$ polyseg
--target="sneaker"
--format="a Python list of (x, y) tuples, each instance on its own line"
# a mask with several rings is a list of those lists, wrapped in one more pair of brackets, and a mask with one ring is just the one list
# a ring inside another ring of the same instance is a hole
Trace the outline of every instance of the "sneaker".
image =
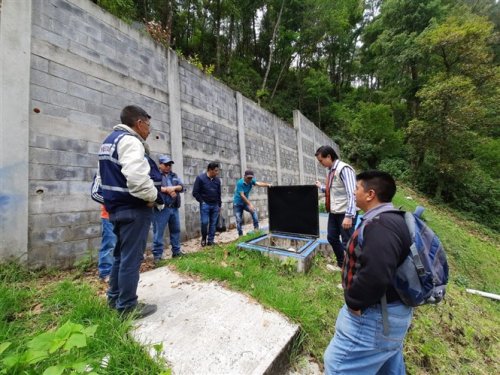
[(177, 252), (179, 253), (173, 254), (172, 253), (172, 258), (175, 258), (187, 255), (181, 251)]
[(214, 246), (215, 244), (215, 242), (209, 242), (208, 241), (207, 246)]
[(117, 309), (118, 312), (122, 318), (126, 318), (130, 316), (134, 319), (141, 319), (153, 314), (157, 311), (157, 306), (153, 304), (138, 303), (137, 305), (123, 309)]
[(201, 244), (202, 248), (203, 247), (207, 246), (206, 240), (202, 239)]

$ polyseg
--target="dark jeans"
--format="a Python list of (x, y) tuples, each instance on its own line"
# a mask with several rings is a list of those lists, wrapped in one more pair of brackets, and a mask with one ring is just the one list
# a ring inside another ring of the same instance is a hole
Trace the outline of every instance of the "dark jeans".
[(213, 244), (216, 230), (216, 224), (218, 219), (220, 208), (217, 203), (210, 204), (203, 202), (200, 205), (200, 212), (201, 228), (202, 240), (207, 242), (209, 244)]
[(242, 225), (243, 221), (243, 211), (246, 211), (250, 213), (252, 217), (254, 229), (258, 229), (259, 227), (258, 216), (256, 208), (252, 213), (249, 209), (247, 204), (243, 204), (245, 205), (234, 205), (233, 208), (233, 212), (235, 216), (236, 220), (236, 224), (239, 237), (243, 235)]
[[(337, 260), (337, 264), (340, 268), (342, 266), (344, 258), (344, 254), (346, 247), (348, 241), (354, 231), (354, 226), (356, 221), (356, 217), (353, 218), (353, 226), (348, 230), (344, 230), (342, 227), (342, 223), (344, 219), (345, 213), (337, 214), (330, 213), (328, 219), (328, 225), (327, 238), (332, 248)], [(342, 243), (340, 240), (341, 237)]]
[(116, 302), (116, 308), (120, 310), (132, 307), (137, 304), (137, 291), (139, 276), (140, 266), (143, 260), (143, 256), (147, 241), (148, 234), (152, 219), (153, 213), (151, 208), (143, 207), (145, 208), (129, 209), (110, 214), (110, 220), (114, 227), (114, 232), (117, 237), (117, 243), (114, 252), (114, 261), (111, 273), (108, 292), (107, 293), (109, 301)]

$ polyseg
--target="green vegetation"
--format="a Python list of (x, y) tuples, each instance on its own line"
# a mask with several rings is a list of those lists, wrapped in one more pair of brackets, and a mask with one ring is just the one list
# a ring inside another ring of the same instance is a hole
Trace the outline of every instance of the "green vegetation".
[[(440, 305), (419, 307), (415, 311), (415, 318), (405, 346), (405, 354), (409, 374), (465, 374), (498, 373), (500, 365), (496, 354), (499, 350), (500, 305), (496, 302), (466, 293), (465, 287), (500, 293), (497, 270), (500, 266), (499, 236), (478, 224), (463, 220), (450, 210), (439, 208), (426, 203), (424, 217), (442, 239), (448, 252), (451, 270), (451, 277), (446, 301)], [(218, 247), (180, 259), (175, 263), (178, 270), (198, 275), (205, 279), (222, 281), (231, 288), (248, 294), (264, 305), (280, 311), (303, 328), (303, 354), (311, 355), (321, 362), (324, 350), (332, 336), (337, 313), (343, 303), (343, 292), (335, 286), (340, 283), (340, 274), (330, 272), (325, 268), (329, 260), (321, 256), (315, 256), (313, 267), (307, 275), (297, 274), (287, 262), (281, 263), (257, 252), (238, 250), (236, 244)], [(396, 197), (395, 204), (412, 211), (417, 205), (415, 193), (403, 188)]]
[[(158, 374), (165, 370), (165, 365), (157, 358), (151, 359), (143, 349), (129, 337), (130, 321), (122, 321), (106, 306), (101, 283), (81, 277), (85, 271), (84, 266), (69, 273), (51, 272), (33, 273), (14, 265), (6, 264), (0, 269), (0, 353), (0, 362), (4, 368), (17, 357), (15, 374), (39, 374), (51, 366), (60, 365), (59, 369), (81, 369), (84, 363), (89, 365), (98, 373), (121, 374)], [(492, 374), (500, 372), (499, 351), (500, 306), (498, 302), (466, 293), (464, 288), (472, 288), (494, 293), (500, 293), (497, 271), (500, 267), (499, 235), (481, 225), (464, 219), (451, 210), (425, 202), (426, 210), (424, 217), (441, 238), (447, 250), (451, 269), (451, 278), (445, 303), (435, 306), (426, 306), (415, 309), (415, 318), (405, 344), (405, 354), (409, 374)], [(295, 349), (291, 360), (296, 363), (310, 356), (321, 362), (323, 353), (333, 334), (337, 314), (343, 303), (343, 292), (335, 286), (340, 283), (340, 274), (330, 272), (325, 266), (331, 261), (319, 255), (315, 257), (313, 266), (308, 274), (295, 273), (296, 265), (291, 262), (281, 262), (256, 252), (241, 250), (234, 244), (215, 247), (171, 261), (163, 261), (181, 272), (192, 274), (207, 280), (218, 280), (230, 288), (247, 294), (266, 306), (278, 310), (302, 327), (301, 346)], [(396, 196), (395, 204), (412, 211), (422, 199), (411, 190), (402, 188)], [(32, 343), (42, 341), (42, 349), (46, 350), (48, 343), (40, 338), (48, 339), (54, 354), (35, 363), (31, 362), (34, 356), (25, 354), (36, 347)], [(79, 338), (66, 346), (70, 331), (78, 334)], [(107, 369), (100, 368), (103, 358), (109, 359)]]
[(362, 168), (384, 168), (428, 196), (463, 211), (468, 217), (500, 231), (500, 147), (499, 143), (500, 51), (498, 40), (500, 25), (500, 2), (493, 0), (211, 0), (93, 0), (120, 18), (147, 24), (145, 29), (160, 44), (171, 47), (201, 68), (282, 118), (291, 121), (293, 109), (298, 109), (334, 139), (340, 146), (343, 158)]
[(68, 374), (71, 368), (76, 373), (82, 373), (88, 364), (97, 374), (167, 374), (164, 363), (152, 360), (147, 354), (146, 350), (130, 338), (128, 334), (132, 324), (129, 320), (123, 321), (107, 307), (105, 299), (98, 296), (98, 284), (85, 282), (80, 272), (65, 273), (53, 272), (34, 273), (26, 271), (14, 264), (3, 264), (0, 270), (0, 352), (0, 373), (15, 374)]

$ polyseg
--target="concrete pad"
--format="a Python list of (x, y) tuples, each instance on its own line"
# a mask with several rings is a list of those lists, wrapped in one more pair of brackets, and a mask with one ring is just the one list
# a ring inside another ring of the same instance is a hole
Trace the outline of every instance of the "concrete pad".
[[(285, 370), (288, 363), (288, 353), (299, 330), (299, 326), (290, 322), (283, 316), (276, 312), (264, 308), (255, 301), (244, 295), (227, 289), (214, 282), (200, 282), (183, 276), (165, 267), (142, 273), (138, 291), (139, 299), (145, 302), (157, 304), (158, 312), (137, 322), (133, 334), (136, 340), (145, 345), (163, 343), (163, 350), (161, 354), (170, 365), (174, 375), (191, 374), (270, 374), (280, 373)], [(151, 354), (156, 353), (151, 348)]]

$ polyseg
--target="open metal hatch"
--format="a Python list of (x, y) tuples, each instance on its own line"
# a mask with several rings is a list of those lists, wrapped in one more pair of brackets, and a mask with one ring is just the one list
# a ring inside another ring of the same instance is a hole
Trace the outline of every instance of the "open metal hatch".
[(297, 259), (297, 271), (302, 272), (309, 270), (314, 252), (318, 245), (319, 226), (318, 190), (315, 185), (297, 185), (295, 186), (274, 186), (268, 189), (269, 233), (240, 244), (238, 246), (245, 249), (260, 251), (272, 256), (277, 256), (283, 259)]

